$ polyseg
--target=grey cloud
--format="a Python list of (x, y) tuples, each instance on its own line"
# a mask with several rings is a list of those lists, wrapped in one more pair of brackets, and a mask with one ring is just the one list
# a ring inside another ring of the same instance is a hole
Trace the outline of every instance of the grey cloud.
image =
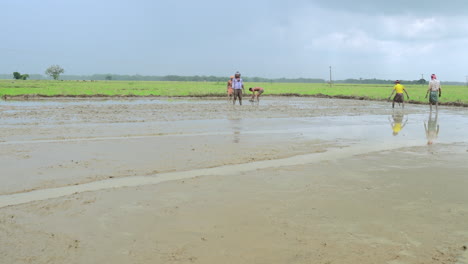
[(449, 0), (445, 1), (435, 0), (415, 1), (403, 0), (394, 0), (390, 1), (384, 0), (358, 0), (354, 1), (332, 0), (312, 0), (308, 2), (315, 6), (333, 10), (359, 14), (368, 14), (375, 15), (382, 14), (386, 15), (407, 14), (414, 14), (419, 16), (450, 15), (462, 15), (466, 14), (466, 10), (468, 7), (468, 3), (464, 0)]
[[(388, 78), (411, 79), (425, 71), (437, 71), (444, 80), (459, 80), (466, 75), (461, 64), (468, 59), (464, 51), (467, 44), (468, 18), (460, 15), (464, 1), (453, 1), (449, 4), (437, 4), (433, 1), (418, 2), (397, 0), (392, 2), (358, 1), (313, 1), (249, 0), (229, 1), (201, 0), (196, 1), (104, 0), (100, 1), (84, 0), (59, 1), (55, 0), (32, 1), (18, 0), (0, 2), (0, 10), (4, 11), (0, 19), (0, 29), (5, 36), (0, 43), (0, 73), (21, 72), (42, 73), (47, 65), (59, 63), (65, 68), (68, 74), (81, 74), (104, 73), (159, 75), (171, 74), (188, 75), (229, 75), (239, 69), (245, 76), (282, 77), (300, 77), (327, 78), (329, 65), (333, 65), (337, 78)], [(28, 2), (28, 10), (20, 7)]]

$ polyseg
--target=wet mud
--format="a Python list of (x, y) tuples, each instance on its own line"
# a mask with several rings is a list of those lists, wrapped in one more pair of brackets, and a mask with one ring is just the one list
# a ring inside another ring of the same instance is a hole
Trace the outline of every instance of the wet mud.
[(232, 106), (222, 99), (172, 98), (139, 98), (119, 100), (83, 99), (32, 100), (0, 102), (0, 253), (0, 263), (316, 263), (467, 263), (468, 220), (468, 139), (465, 132), (468, 127), (468, 111), (463, 108), (441, 107), (437, 115), (422, 105), (407, 105), (405, 109), (392, 110), (389, 103), (324, 98), (264, 97), (258, 105)]

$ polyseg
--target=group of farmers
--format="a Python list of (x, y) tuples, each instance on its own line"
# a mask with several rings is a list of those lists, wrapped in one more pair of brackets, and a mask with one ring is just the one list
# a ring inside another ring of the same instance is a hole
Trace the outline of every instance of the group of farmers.
[[(429, 85), (425, 98), (427, 98), (429, 94), (429, 102), (431, 112), (432, 110), (432, 105), (435, 104), (436, 106), (436, 112), (438, 109), (438, 98), (441, 97), (441, 87), (440, 82), (437, 78), (435, 74), (431, 74), (431, 82), (430, 80)], [(404, 97), (403, 92), (406, 93), (408, 99), (409, 101), (409, 96), (405, 88), (400, 82), (399, 80), (396, 80), (391, 94), (388, 99), (390, 100), (391, 96), (396, 92), (395, 96), (394, 96), (392, 104), (392, 108), (394, 108), (395, 103), (401, 103), (403, 108), (404, 108)]]
[[(227, 91), (228, 99), (233, 101), (234, 106), (238, 97), (239, 100), (239, 104), (242, 105), (242, 94), (244, 90), (244, 85), (243, 81), (239, 72), (236, 72), (234, 76), (231, 76), (227, 84)], [(250, 100), (252, 102), (259, 102), (259, 98), (260, 96), (264, 91), (264, 89), (260, 87), (251, 87), (248, 91), (252, 92), (252, 96)]]
[[(236, 72), (234, 76), (231, 76), (227, 84), (227, 91), (228, 99), (233, 101), (233, 104), (235, 104), (237, 99), (239, 100), (239, 104), (242, 105), (242, 94), (244, 90), (244, 84), (240, 73)], [(428, 89), (426, 93), (426, 99), (429, 94), (429, 102), (431, 112), (432, 110), (432, 105), (435, 104), (437, 112), (438, 108), (438, 98), (441, 97), (441, 91), (442, 91), (440, 83), (435, 74), (432, 74)], [(396, 80), (391, 94), (388, 99), (390, 100), (391, 96), (395, 93), (392, 104), (393, 109), (396, 103), (401, 103), (404, 109), (404, 91), (409, 101), (409, 96), (404, 86), (400, 82), (399, 80)], [(261, 87), (252, 87), (248, 90), (253, 93), (250, 102), (259, 102), (259, 97), (265, 90)]]

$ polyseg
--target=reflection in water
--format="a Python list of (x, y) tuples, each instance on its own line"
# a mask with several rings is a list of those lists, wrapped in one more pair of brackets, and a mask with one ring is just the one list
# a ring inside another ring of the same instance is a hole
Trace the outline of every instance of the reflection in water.
[(389, 116), (389, 118), (390, 124), (392, 128), (393, 134), (395, 136), (404, 128), (408, 120), (407, 116), (404, 122), (403, 120), (405, 115), (404, 116), (404, 112), (394, 112), (391, 117), (393, 118), (391, 120)]
[(436, 110), (434, 117), (434, 119), (432, 115), (432, 110), (429, 114), (429, 118), (427, 123), (428, 124), (424, 123), (426, 133), (427, 143), (428, 145), (432, 145), (437, 138), (438, 136), (439, 130), (438, 117), (438, 113)]
[(235, 119), (227, 119), (230, 121), (231, 127), (232, 128), (234, 137), (233, 138), (233, 143), (239, 143), (240, 141), (240, 132), (242, 128), (241, 125), (241, 120), (243, 119), (237, 118)]

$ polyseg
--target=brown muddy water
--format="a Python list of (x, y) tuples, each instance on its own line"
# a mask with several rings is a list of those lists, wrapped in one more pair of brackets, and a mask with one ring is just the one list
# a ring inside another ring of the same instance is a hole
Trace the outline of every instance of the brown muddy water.
[(468, 109), (442, 106), (437, 114), (423, 105), (406, 105), (406, 109), (391, 109), (390, 103), (333, 99), (268, 97), (261, 100), (260, 105), (233, 106), (220, 99), (172, 98), (110, 100), (92, 99), (17, 101), (0, 101), (0, 263), (351, 263), (467, 263), (468, 229)]

